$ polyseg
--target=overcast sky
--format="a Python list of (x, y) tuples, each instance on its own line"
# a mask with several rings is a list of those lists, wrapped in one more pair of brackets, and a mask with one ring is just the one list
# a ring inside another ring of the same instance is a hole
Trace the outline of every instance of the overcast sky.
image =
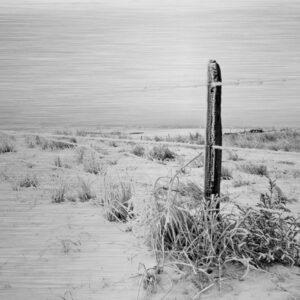
[[(173, 0), (60, 0), (0, 0), (0, 126), (108, 125), (185, 126), (201, 126), (205, 125), (206, 87), (187, 87), (206, 82), (206, 67), (209, 59), (214, 58), (220, 63), (225, 84), (223, 88), (223, 126), (300, 126), (299, 116), (300, 72), (300, 1), (285, 1), (229, 0), (225, 1)], [(243, 80), (273, 81), (262, 84), (243, 84)], [(225, 85), (240, 79), (241, 85)], [(176, 86), (188, 86), (185, 88), (172, 88)]]

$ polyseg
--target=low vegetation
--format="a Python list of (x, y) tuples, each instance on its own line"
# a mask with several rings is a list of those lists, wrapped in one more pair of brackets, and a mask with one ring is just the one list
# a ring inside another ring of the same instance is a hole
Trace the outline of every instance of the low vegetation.
[[(299, 241), (300, 225), (299, 220), (291, 215), (282, 200), (275, 191), (276, 182), (270, 180), (269, 191), (261, 196), (256, 206), (245, 208), (237, 205), (235, 214), (221, 209), (218, 213), (215, 209), (220, 200), (216, 198), (210, 202), (204, 201), (201, 194), (194, 199), (187, 194), (180, 193), (173, 187), (178, 185), (178, 179), (172, 178), (167, 189), (163, 189), (158, 180), (156, 184), (152, 198), (145, 203), (146, 207), (138, 213), (137, 226), (156, 254), (158, 267), (162, 267), (166, 257), (182, 271), (200, 273), (207, 285), (223, 277), (222, 270), (228, 263), (237, 262), (249, 269), (250, 265), (262, 268), (277, 263), (300, 266), (300, 245)], [(242, 278), (246, 277), (247, 271)]]
[(95, 198), (96, 196), (94, 192), (92, 191), (90, 182), (82, 178), (78, 178), (78, 189), (79, 187), (78, 193), (78, 197), (80, 202), (86, 202), (90, 200)]
[(237, 153), (232, 151), (227, 151), (227, 159), (233, 161), (239, 161), (240, 159)]
[(174, 155), (176, 154), (167, 147), (165, 146), (154, 146), (150, 152), (149, 153), (149, 158), (153, 159), (154, 160), (165, 161), (174, 160), (176, 155)]
[(246, 164), (241, 164), (238, 169), (246, 173), (254, 175), (264, 176), (268, 176), (268, 173), (267, 166), (263, 164), (245, 163)]
[(103, 163), (101, 163), (100, 159), (97, 155), (97, 154), (91, 151), (84, 152), (84, 153), (82, 161), (84, 170), (85, 171), (89, 173), (96, 174), (103, 173), (105, 172), (105, 168)]
[(39, 184), (39, 182), (37, 176), (34, 174), (28, 174), (30, 173), (23, 175), (13, 184), (13, 188), (14, 190), (18, 190), (21, 188), (28, 188), (32, 187), (37, 188)]
[(71, 143), (65, 142), (52, 139), (48, 139), (37, 135), (35, 136), (27, 136), (25, 139), (25, 141), (29, 148), (34, 148), (37, 146), (38, 146), (43, 150), (52, 150), (50, 151), (56, 150), (60, 150), (72, 148), (75, 146)]
[(246, 186), (251, 184), (251, 181), (248, 179), (243, 178), (242, 176), (238, 176), (236, 179), (235, 177), (232, 184), (234, 188), (240, 187), (242, 186)]
[(156, 136), (153, 138), (148, 137), (144, 137), (145, 140), (153, 140), (157, 142), (161, 142), (166, 141), (164, 142), (183, 143), (194, 144), (203, 145), (205, 144), (205, 140), (203, 136), (199, 133), (198, 132), (194, 133), (190, 133), (186, 135), (182, 135), (170, 136), (171, 135), (165, 136)]
[(61, 203), (66, 201), (67, 199), (67, 193), (68, 187), (66, 183), (64, 182), (60, 182), (58, 186), (54, 191), (51, 198), (53, 203)]
[(132, 149), (132, 153), (137, 156), (141, 157), (144, 156), (145, 152), (145, 148), (144, 147), (140, 145), (137, 145)]
[(60, 168), (64, 166), (63, 165), (62, 160), (60, 156), (58, 156), (54, 158), (54, 164), (55, 166)]
[(15, 152), (16, 150), (16, 146), (14, 141), (8, 137), (4, 136), (0, 136), (0, 154), (6, 153), (9, 152)]
[(132, 183), (128, 182), (118, 179), (118, 180), (106, 177), (104, 186), (105, 190), (104, 191), (104, 195), (102, 199), (102, 203), (104, 208), (105, 214), (106, 219), (112, 222), (117, 221), (121, 222), (125, 222), (133, 216), (133, 207), (130, 201), (132, 194)]
[(222, 166), (221, 173), (221, 179), (224, 180), (229, 180), (233, 178), (233, 173), (232, 169), (228, 168), (230, 167)]
[(243, 133), (233, 133), (224, 135), (223, 141), (225, 146), (232, 146), (246, 148), (254, 148), (274, 150), (289, 151), (293, 151), (300, 152), (300, 131), (295, 130), (291, 129), (284, 129), (284, 130), (268, 132), (256, 133), (247, 132)]

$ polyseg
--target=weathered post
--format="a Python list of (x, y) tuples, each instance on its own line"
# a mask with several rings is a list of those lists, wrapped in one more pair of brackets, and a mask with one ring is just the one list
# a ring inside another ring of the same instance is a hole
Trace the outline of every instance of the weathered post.
[[(207, 201), (211, 201), (212, 198), (220, 195), (221, 170), (222, 154), (222, 149), (215, 149), (214, 146), (222, 146), (222, 135), (221, 112), (221, 94), (222, 90), (221, 81), (221, 71), (218, 63), (214, 60), (210, 60), (208, 66), (208, 78), (207, 111), (206, 141), (205, 158), (205, 166), (204, 193)], [(219, 203), (215, 209), (219, 210)]]

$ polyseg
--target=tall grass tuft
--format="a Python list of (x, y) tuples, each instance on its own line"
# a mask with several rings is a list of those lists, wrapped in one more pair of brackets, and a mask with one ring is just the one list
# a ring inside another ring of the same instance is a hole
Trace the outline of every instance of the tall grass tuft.
[(78, 178), (79, 188), (78, 193), (78, 197), (81, 202), (86, 202), (90, 200), (95, 198), (96, 197), (94, 193), (92, 191), (90, 182), (85, 180), (82, 178)]
[(270, 183), (269, 192), (261, 196), (256, 206), (246, 208), (236, 205), (236, 213), (227, 212), (223, 207), (219, 212), (215, 209), (220, 200), (216, 198), (206, 202), (202, 197), (202, 201), (185, 201), (186, 197), (173, 188), (178, 185), (178, 180), (170, 180), (169, 189), (162, 189), (158, 180), (155, 186), (152, 198), (146, 202), (144, 207), (137, 215), (137, 228), (143, 229), (142, 233), (156, 254), (158, 265), (163, 266), (166, 258), (177, 266), (186, 266), (189, 271), (202, 274), (210, 283), (221, 278), (223, 268), (230, 262), (238, 262), (247, 266), (263, 267), (276, 263), (300, 266), (300, 245), (299, 241), (300, 227), (299, 220), (289, 214), (284, 202), (274, 192), (274, 184)]
[(102, 203), (104, 207), (105, 215), (106, 219), (112, 222), (118, 221), (119, 222), (125, 222), (133, 216), (133, 208), (130, 200), (132, 196), (132, 186), (130, 182), (123, 181), (120, 179), (116, 180), (111, 178), (105, 177), (104, 185), (105, 189), (104, 196), (102, 200)]
[(89, 152), (84, 153), (82, 163), (83, 161), (83, 166), (85, 171), (89, 173), (96, 174), (103, 173), (105, 172), (105, 168), (103, 164), (101, 162), (99, 157), (93, 152), (89, 151)]
[(10, 152), (14, 152), (16, 151), (16, 147), (15, 143), (12, 140), (5, 136), (0, 136), (0, 154)]
[(61, 203), (66, 201), (67, 199), (66, 195), (68, 190), (68, 187), (66, 183), (64, 182), (60, 182), (60, 183), (56, 189), (54, 191), (51, 198), (53, 203)]

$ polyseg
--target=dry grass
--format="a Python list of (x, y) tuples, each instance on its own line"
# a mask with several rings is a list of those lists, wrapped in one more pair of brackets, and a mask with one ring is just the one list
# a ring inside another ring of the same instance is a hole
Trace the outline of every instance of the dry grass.
[(238, 167), (240, 171), (242, 171), (249, 174), (263, 176), (268, 176), (268, 173), (267, 166), (262, 164), (246, 163), (244, 164), (243, 164)]
[(233, 178), (233, 172), (231, 168), (224, 166), (222, 166), (221, 172), (221, 176), (222, 180), (229, 180)]
[(105, 192), (104, 190), (104, 195), (102, 199), (102, 203), (104, 207), (105, 215), (106, 219), (112, 222), (117, 221), (121, 222), (125, 222), (133, 216), (133, 208), (130, 200), (132, 196), (132, 186), (131, 182), (122, 181), (121, 179), (116, 180), (116, 179), (105, 177), (104, 184)]
[(61, 167), (59, 168), (63, 167), (63, 165), (62, 160), (60, 156), (58, 156), (54, 158), (54, 165), (57, 167)]
[(37, 187), (39, 183), (37, 178), (35, 174), (26, 174), (19, 182), (19, 186), (22, 187), (28, 188), (29, 187), (35, 187), (35, 188)]
[(58, 186), (54, 191), (51, 198), (53, 203), (61, 203), (66, 201), (67, 199), (66, 194), (67, 196), (68, 187), (66, 183), (62, 181), (61, 181)]
[(224, 135), (224, 146), (233, 146), (245, 148), (254, 148), (275, 150), (288, 151), (300, 151), (300, 131), (291, 129), (286, 129), (279, 131), (268, 132), (262, 133), (252, 133), (248, 132), (244, 133), (236, 133)]
[(239, 161), (240, 159), (237, 153), (232, 151), (227, 151), (227, 159), (230, 160), (235, 161)]
[(16, 150), (16, 146), (14, 141), (8, 137), (4, 136), (0, 136), (0, 154), (11, 152), (15, 152)]
[(175, 176), (169, 180), (169, 185), (167, 189), (163, 188), (164, 184), (160, 184), (160, 179), (156, 182), (152, 199), (145, 202), (145, 207), (137, 213), (137, 228), (142, 229), (142, 234), (157, 256), (157, 265), (163, 267), (166, 259), (172, 264), (177, 265), (181, 270), (185, 269), (188, 273), (201, 274), (205, 280), (206, 286), (222, 278), (222, 270), (228, 263), (239, 262), (249, 270), (249, 266), (262, 267), (275, 263), (279, 263), (291, 265), (300, 265), (300, 246), (299, 241), (300, 225), (299, 220), (290, 215), (284, 201), (275, 190), (276, 183), (270, 180), (269, 192), (262, 195), (259, 201), (255, 207), (244, 208), (236, 205), (236, 213), (230, 213), (223, 209), (216, 211), (216, 207), (221, 199), (215, 199), (209, 202), (205, 201), (199, 192), (196, 200), (188, 194), (180, 193), (178, 189), (180, 182), (179, 176)]
[(149, 158), (153, 160), (165, 161), (174, 160), (176, 155), (176, 154), (167, 147), (165, 146), (154, 146), (150, 152), (149, 153)]
[(238, 176), (240, 177), (234, 178), (233, 183), (232, 183), (234, 188), (240, 187), (242, 186), (246, 186), (251, 184), (251, 181), (242, 177), (243, 176)]
[(94, 174), (104, 173), (106, 169), (104, 165), (104, 164), (101, 163), (100, 159), (96, 154), (96, 153), (90, 151), (86, 151), (83, 156), (83, 161), (82, 159), (84, 171)]
[(73, 132), (72, 131), (67, 129), (62, 129), (64, 130), (56, 130), (54, 133), (57, 135), (73, 135)]
[[(153, 138), (156, 142), (167, 141), (165, 142), (181, 143), (196, 144), (200, 145), (204, 145), (205, 144), (205, 140), (203, 136), (199, 133), (198, 132), (194, 133), (190, 133), (186, 135), (181, 135), (171, 136), (169, 135), (165, 137), (156, 136)], [(150, 138), (145, 138), (146, 140)]]
[(39, 184), (39, 182), (37, 176), (34, 174), (30, 174), (28, 173), (23, 175), (15, 181), (12, 185), (13, 190), (19, 191), (18, 190), (21, 188), (28, 188), (32, 187), (37, 188)]
[(63, 141), (60, 141), (48, 139), (37, 135), (38, 136), (26, 136), (25, 141), (28, 147), (30, 148), (34, 148), (37, 146), (38, 146), (43, 150), (50, 150), (52, 151), (57, 150), (61, 150), (65, 149), (74, 148), (74, 145), (71, 144)]
[(89, 132), (83, 129), (79, 129), (76, 131), (76, 135), (79, 136), (85, 137), (86, 136), (90, 133)]
[(132, 149), (132, 153), (137, 156), (141, 157), (144, 156), (145, 152), (145, 148), (144, 147), (140, 145), (137, 145)]
[(86, 202), (90, 200), (95, 198), (96, 196), (94, 192), (93, 192), (91, 188), (91, 184), (89, 181), (85, 180), (82, 178), (78, 178), (78, 189), (79, 187), (78, 193), (78, 197), (80, 202)]
[(114, 147), (114, 148), (118, 147), (118, 144), (114, 141), (110, 141), (109, 144), (110, 147)]

